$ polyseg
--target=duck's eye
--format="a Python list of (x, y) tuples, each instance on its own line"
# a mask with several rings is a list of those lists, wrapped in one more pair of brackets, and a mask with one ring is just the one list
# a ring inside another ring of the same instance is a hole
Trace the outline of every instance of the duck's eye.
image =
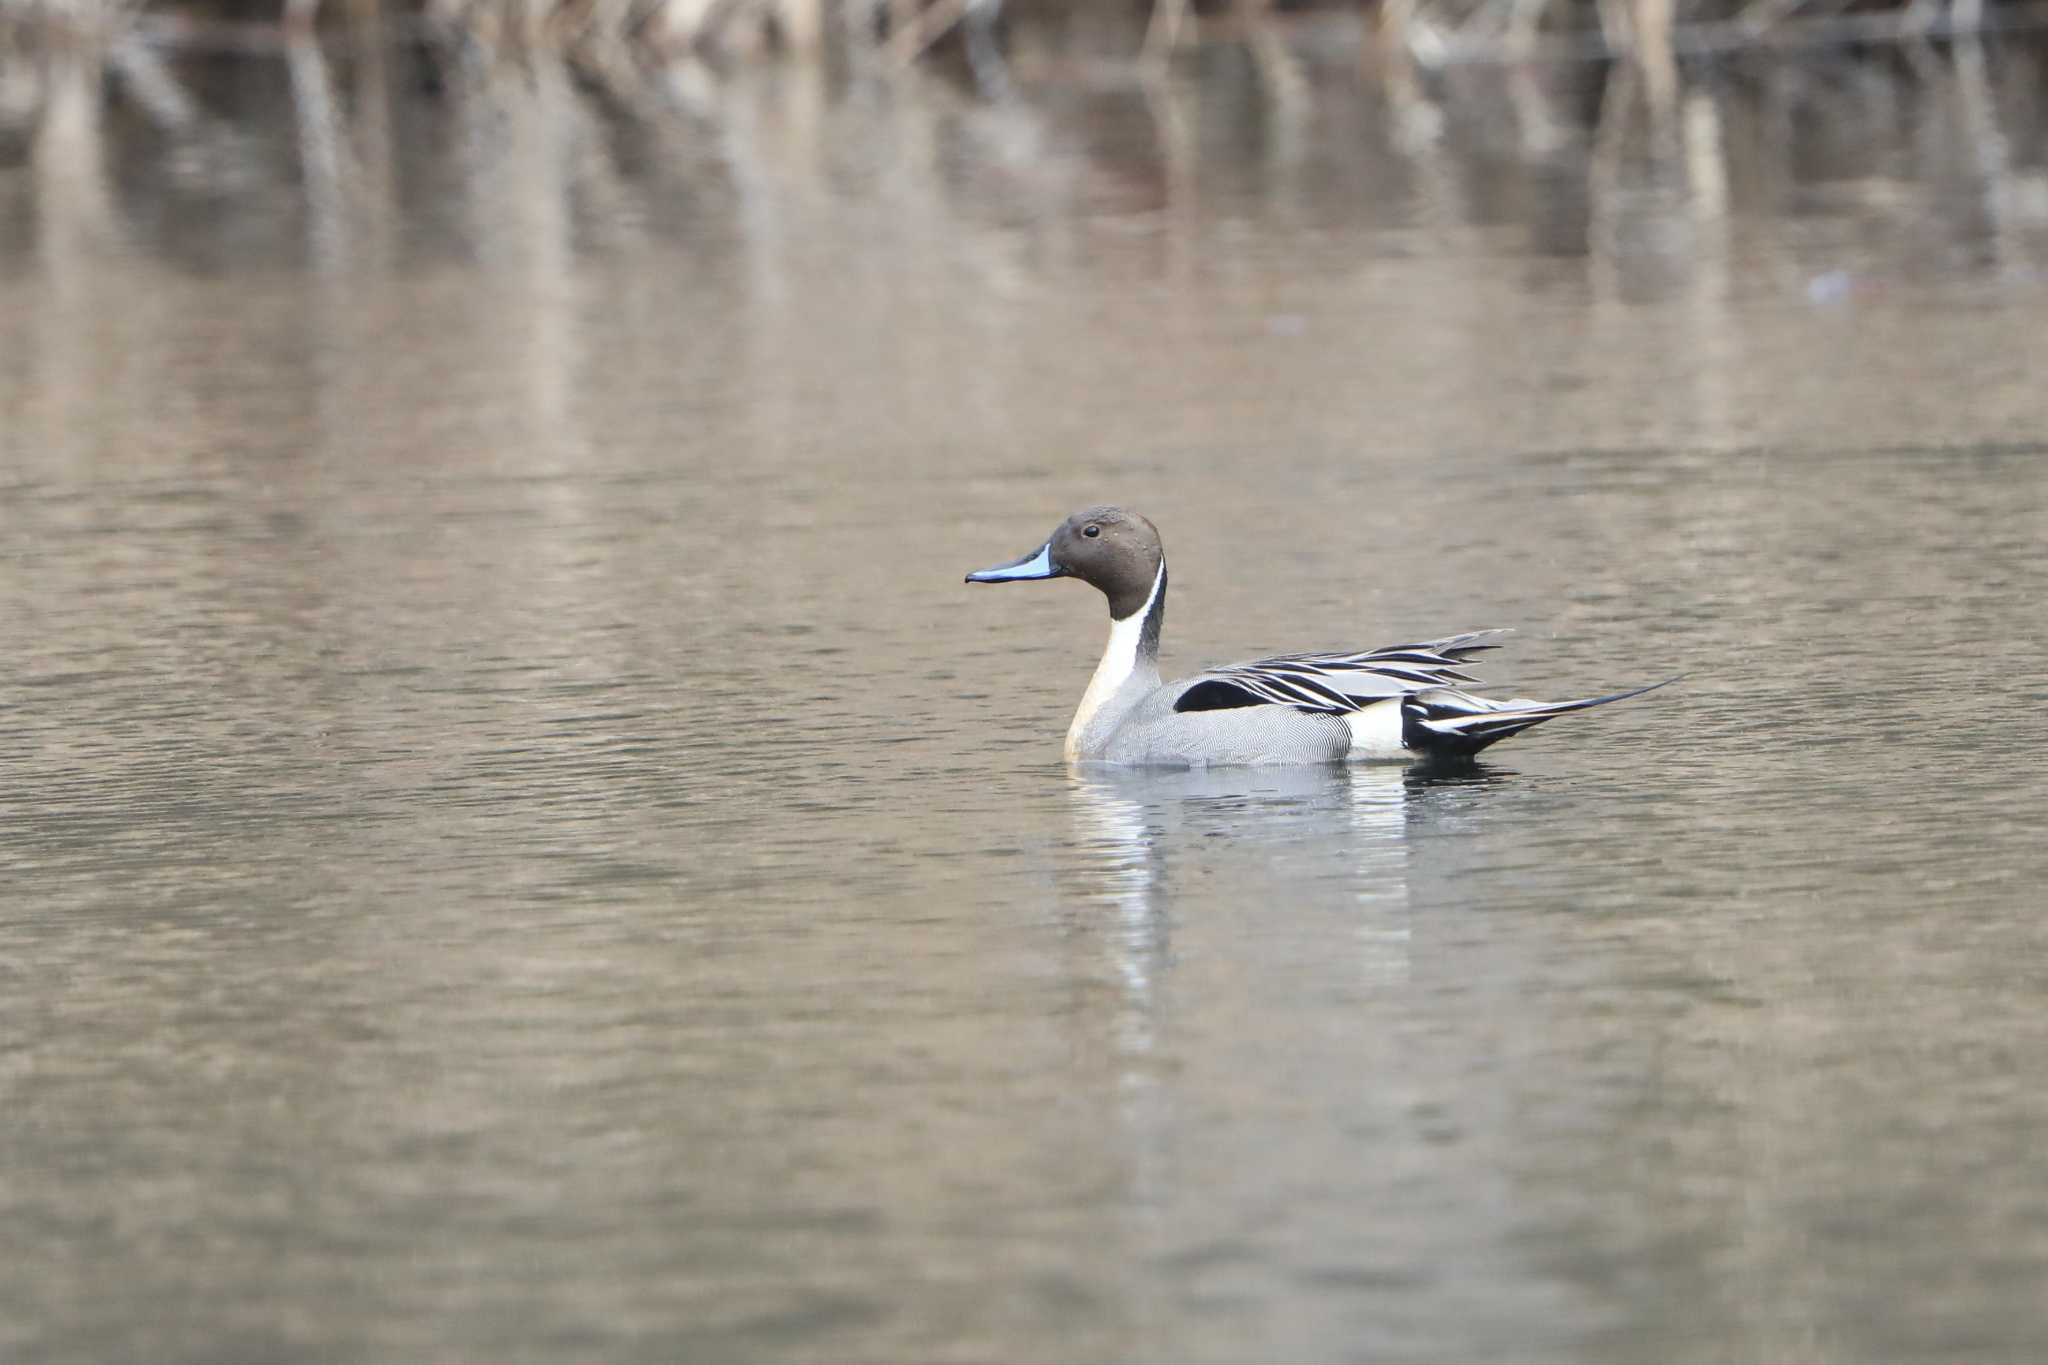
[(1089, 524), (1083, 528), (1082, 534), (1088, 538), (1097, 538), (1100, 534), (1100, 526), (1093, 524)]

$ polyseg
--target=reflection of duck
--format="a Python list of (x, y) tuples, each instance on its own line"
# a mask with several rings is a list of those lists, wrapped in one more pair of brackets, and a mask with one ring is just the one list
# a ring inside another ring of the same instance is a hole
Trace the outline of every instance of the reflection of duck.
[(1496, 701), (1460, 689), (1477, 680), (1463, 670), (1470, 654), (1497, 647), (1498, 631), (1473, 632), (1424, 642), (1350, 653), (1292, 654), (1207, 671), (1163, 685), (1156, 666), (1168, 577), (1158, 531), (1144, 517), (1110, 506), (1074, 513), (1041, 547), (1014, 562), (967, 575), (968, 582), (1000, 583), (1072, 576), (1098, 587), (1108, 599), (1113, 623), (1109, 642), (1067, 734), (1067, 758), (1143, 766), (1316, 764), (1342, 761), (1463, 758), (1558, 715), (1638, 695), (1650, 687), (1564, 702)]
[(1499, 772), (1475, 764), (1449, 775), (1380, 766), (1247, 767), (1162, 770), (1086, 765), (1070, 769), (1068, 790), (1074, 835), (1061, 878), (1071, 945), (1082, 952), (1078, 976), (1106, 984), (1100, 1019), (1075, 1013), (1076, 1027), (1105, 1052), (1119, 1120), (1128, 1135), (1135, 1202), (1148, 1209), (1170, 1198), (1177, 1169), (1170, 1157), (1193, 1115), (1187, 1098), (1245, 1059), (1236, 1022), (1246, 1010), (1260, 1012), (1262, 1039), (1290, 1039), (1287, 1049), (1262, 1060), (1291, 1067), (1372, 1016), (1355, 1002), (1409, 989), (1414, 932), (1410, 900), (1414, 836), (1446, 819), (1454, 826)]
[(1205, 896), (1337, 894), (1364, 912), (1355, 927), (1358, 941), (1377, 966), (1406, 970), (1407, 806), (1412, 794), (1435, 779), (1401, 769), (1296, 766), (1137, 770), (1090, 766), (1072, 770), (1079, 890), (1117, 907), (1122, 925), (1118, 969), (1138, 1004), (1167, 948), (1167, 907), (1176, 893), (1176, 863), (1200, 870)]
[[(1369, 828), (1399, 834), (1403, 802), (1411, 784), (1399, 768), (1314, 766), (1220, 767), (1150, 770), (1091, 764), (1074, 767), (1071, 774), (1075, 792), (1085, 805), (1106, 808), (1110, 802), (1123, 808), (1126, 821), (1141, 812), (1151, 820), (1202, 833), (1220, 832), (1243, 838), (1286, 841), (1304, 832), (1289, 821), (1306, 820), (1317, 823), (1319, 835)], [(1240, 823), (1241, 817), (1254, 811), (1268, 818)]]

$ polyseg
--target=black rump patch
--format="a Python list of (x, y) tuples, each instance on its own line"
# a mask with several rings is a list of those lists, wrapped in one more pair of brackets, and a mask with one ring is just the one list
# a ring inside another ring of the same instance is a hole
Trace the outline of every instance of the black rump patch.
[(1233, 683), (1220, 679), (1209, 679), (1191, 686), (1176, 699), (1173, 710), (1177, 712), (1190, 712), (1232, 709), (1269, 704), (1266, 700)]

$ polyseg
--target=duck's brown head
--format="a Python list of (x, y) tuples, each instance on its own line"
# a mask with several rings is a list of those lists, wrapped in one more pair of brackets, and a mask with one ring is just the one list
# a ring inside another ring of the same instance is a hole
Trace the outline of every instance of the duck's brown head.
[(1115, 507), (1101, 506), (1082, 510), (1065, 519), (1042, 546), (1012, 562), (966, 575), (968, 583), (994, 583), (1074, 577), (1099, 588), (1108, 600), (1112, 619), (1123, 620), (1145, 608), (1163, 563), (1163, 548), (1157, 529), (1142, 515)]

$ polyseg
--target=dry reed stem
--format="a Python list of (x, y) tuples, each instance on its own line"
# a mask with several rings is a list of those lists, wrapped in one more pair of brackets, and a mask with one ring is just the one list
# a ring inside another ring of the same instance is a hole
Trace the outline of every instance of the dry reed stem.
[(1149, 18), (1142, 48), (1142, 59), (1151, 62), (1164, 61), (1180, 44), (1188, 12), (1187, 0), (1155, 0)]
[(890, 36), (890, 54), (900, 65), (912, 64), (966, 16), (970, 0), (934, 0), (918, 11), (907, 25)]

